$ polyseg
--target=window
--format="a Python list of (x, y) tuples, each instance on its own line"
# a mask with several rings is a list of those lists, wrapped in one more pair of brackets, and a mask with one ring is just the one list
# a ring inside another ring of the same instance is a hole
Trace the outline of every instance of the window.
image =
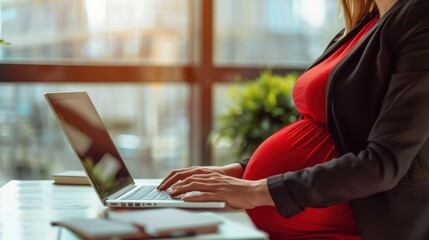
[(290, 67), (305, 68), (320, 55), (330, 40), (339, 29), (342, 23), (338, 20), (337, 6), (338, 2), (330, 0), (217, 0), (215, 7), (215, 63), (221, 65), (239, 65)]
[(322, 52), (329, 40), (340, 28), (341, 22), (337, 18), (337, 1), (333, 0), (92, 0), (59, 1), (55, 0), (0, 0), (0, 36), (13, 44), (0, 49), (0, 184), (10, 179), (29, 179), (48, 178), (52, 173), (63, 170), (80, 168), (65, 138), (43, 98), (43, 92), (54, 91), (85, 90), (89, 92), (134, 177), (162, 177), (173, 168), (199, 164), (205, 165), (215, 163), (229, 153), (225, 146), (208, 147), (207, 140), (217, 116), (230, 101), (226, 93), (238, 75), (246, 81), (257, 77), (262, 69), (269, 67), (276, 73), (287, 73), (291, 71), (302, 71)]
[(149, 64), (181, 64), (190, 62), (190, 22), (191, 1), (187, 0), (77, 0), (69, 1), (47, 0), (2, 0), (1, 5), (1, 35), (7, 36), (8, 41), (14, 43), (10, 47), (0, 49), (2, 60), (17, 60), (50, 61), (55, 62), (69, 60), (89, 62), (103, 62)]
[(170, 169), (183, 167), (189, 164), (189, 118), (188, 107), (189, 87), (183, 83), (176, 84), (123, 84), (119, 85), (69, 84), (0, 84), (0, 147), (0, 170), (3, 181), (14, 178), (25, 179), (41, 179), (49, 177), (51, 173), (58, 172), (67, 169), (81, 169), (79, 163), (56, 119), (43, 96), (44, 92), (67, 91), (87, 91), (93, 101), (111, 136), (133, 176), (138, 177), (154, 178), (166, 175)]

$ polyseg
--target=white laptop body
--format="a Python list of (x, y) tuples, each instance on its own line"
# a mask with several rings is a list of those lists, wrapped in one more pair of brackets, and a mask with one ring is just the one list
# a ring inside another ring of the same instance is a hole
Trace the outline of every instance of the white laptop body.
[[(180, 199), (174, 199), (170, 198), (167, 192), (161, 192), (157, 190), (155, 185), (140, 186), (136, 184), (108, 133), (100, 117), (88, 95), (86, 92), (65, 92), (61, 93), (46, 93), (45, 96), (50, 106), (57, 118), (74, 151), (77, 155), (93, 187), (104, 205), (117, 208), (145, 208), (168, 207), (193, 208), (223, 208), (227, 205), (223, 202), (186, 202)], [(151, 191), (146, 196), (141, 193), (137, 193), (138, 190), (145, 192)]]

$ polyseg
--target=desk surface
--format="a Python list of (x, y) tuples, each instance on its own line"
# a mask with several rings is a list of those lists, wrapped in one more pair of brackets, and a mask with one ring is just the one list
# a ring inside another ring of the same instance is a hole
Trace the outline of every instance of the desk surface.
[[(50, 226), (51, 221), (70, 218), (79, 218), (86, 217), (90, 218), (98, 216), (105, 208), (101, 203), (96, 194), (90, 186), (83, 186), (55, 185), (52, 180), (36, 181), (22, 181), (12, 180), (0, 188), (0, 239), (12, 239), (16, 240), (25, 239), (40, 240), (53, 239), (57, 239), (60, 233), (60, 228)], [(219, 234), (209, 234), (197, 236), (191, 239), (266, 239), (266, 235), (255, 229), (253, 224), (245, 212), (241, 210), (231, 209), (224, 209), (220, 210), (209, 210), (224, 217), (226, 220), (222, 226)], [(156, 183), (160, 180), (150, 179), (152, 180), (137, 180), (138, 183)]]

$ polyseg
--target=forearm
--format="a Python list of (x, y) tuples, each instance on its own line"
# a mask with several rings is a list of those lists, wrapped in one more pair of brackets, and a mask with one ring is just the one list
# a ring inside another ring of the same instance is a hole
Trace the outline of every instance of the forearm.
[(243, 174), (244, 174), (244, 170), (240, 163), (233, 163), (232, 164), (226, 165), (221, 167), (221, 169), (224, 173), (225, 175), (237, 178), (242, 178)]
[(351, 153), (343, 155), (339, 158), (331, 160), (325, 163), (301, 170), (278, 175), (268, 178), (268, 184), (271, 195), (279, 212), (286, 217), (290, 217), (302, 211), (307, 207), (325, 207), (336, 204), (366, 197), (381, 192), (389, 190), (395, 186), (408, 168), (413, 158), (396, 160), (392, 157), (392, 153), (371, 143), (369, 148), (356, 155)]

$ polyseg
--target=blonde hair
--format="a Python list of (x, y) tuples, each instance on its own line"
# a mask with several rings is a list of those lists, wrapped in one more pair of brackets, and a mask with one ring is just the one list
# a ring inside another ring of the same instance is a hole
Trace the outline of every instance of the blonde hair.
[(349, 33), (352, 28), (367, 14), (377, 9), (375, 2), (375, 0), (342, 0), (340, 1), (341, 3), (342, 11), (345, 23), (345, 34)]

